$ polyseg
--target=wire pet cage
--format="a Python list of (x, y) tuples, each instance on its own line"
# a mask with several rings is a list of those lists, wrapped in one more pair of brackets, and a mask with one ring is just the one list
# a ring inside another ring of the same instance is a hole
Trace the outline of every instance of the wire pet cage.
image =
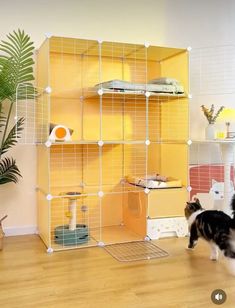
[[(184, 49), (168, 48), (153, 46), (56, 37), (49, 37), (38, 50), (38, 86), (43, 89), (43, 100), (40, 104), (36, 97), (32, 106), (36, 106), (32, 115), (28, 113), (30, 107), (27, 102), (19, 102), (17, 117), (21, 114), (28, 115), (32, 122), (37, 133), (30, 139), (31, 126), (26, 129), (24, 142), (37, 142), (38, 164), (38, 217), (39, 233), (49, 250), (57, 250), (131, 241), (142, 240), (148, 235), (150, 222), (156, 232), (153, 238), (158, 238), (162, 232), (161, 227), (164, 223), (164, 231), (169, 230), (181, 236), (187, 233), (187, 227), (183, 217), (183, 208), (188, 196), (187, 188), (188, 180), (188, 51)], [(48, 138), (50, 123), (73, 130), (70, 140)], [(156, 181), (164, 187), (148, 187), (150, 178), (153, 174), (167, 177), (167, 182)], [(161, 83), (156, 86), (148, 82), (161, 77)], [(67, 239), (72, 234), (72, 241)], [(81, 233), (77, 234), (77, 228)]]

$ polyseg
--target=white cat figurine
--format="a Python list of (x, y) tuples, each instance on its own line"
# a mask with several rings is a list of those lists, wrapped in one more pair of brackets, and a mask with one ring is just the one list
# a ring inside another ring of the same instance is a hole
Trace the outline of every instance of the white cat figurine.
[[(209, 194), (213, 197), (214, 201), (214, 209), (222, 209), (222, 204), (224, 197), (224, 182), (219, 182), (213, 179), (212, 180), (212, 185), (210, 189)], [(229, 196), (229, 200), (231, 199), (235, 191), (234, 190), (234, 186), (232, 181), (230, 181), (230, 187)]]

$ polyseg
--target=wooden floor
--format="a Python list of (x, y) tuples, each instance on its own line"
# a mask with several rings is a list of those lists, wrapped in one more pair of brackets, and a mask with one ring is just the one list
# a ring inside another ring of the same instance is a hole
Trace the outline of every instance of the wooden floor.
[(235, 277), (229, 275), (226, 270), (223, 261), (213, 262), (208, 259), (209, 250), (206, 243), (200, 241), (195, 251), (185, 251), (187, 238), (174, 238), (155, 241), (160, 247), (168, 251), (170, 256), (166, 258), (127, 263), (119, 263), (100, 247), (78, 249), (47, 254), (44, 245), (36, 235), (31, 236), (9, 237), (5, 239), (4, 249), (0, 254), (0, 308), (49, 307), (60, 308), (79, 308), (83, 307), (90, 308), (116, 308), (137, 307), (146, 308), (150, 307), (159, 308), (165, 308), (169, 307), (182, 308), (186, 307), (190, 308), (197, 307), (203, 308), (216, 307), (211, 301), (210, 296), (214, 289), (222, 289), (227, 293), (228, 299), (221, 307), (235, 307)]

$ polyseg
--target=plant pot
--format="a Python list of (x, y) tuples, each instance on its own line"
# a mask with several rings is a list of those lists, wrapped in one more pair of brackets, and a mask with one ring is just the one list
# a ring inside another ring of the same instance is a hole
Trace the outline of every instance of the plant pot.
[(213, 124), (208, 124), (208, 125), (205, 130), (205, 139), (207, 140), (211, 140), (215, 139), (215, 125)]
[(5, 235), (2, 228), (2, 221), (7, 218), (7, 215), (4, 216), (4, 217), (0, 219), (0, 250), (4, 249), (3, 248), (4, 235)]
[(1, 223), (0, 226), (0, 250), (4, 249), (3, 248), (4, 234)]

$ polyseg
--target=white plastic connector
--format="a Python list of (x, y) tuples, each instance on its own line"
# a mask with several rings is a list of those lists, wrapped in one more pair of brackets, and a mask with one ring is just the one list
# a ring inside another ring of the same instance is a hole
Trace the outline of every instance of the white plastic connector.
[(85, 186), (85, 183), (84, 182), (80, 182), (79, 186), (82, 188), (86, 187)]
[(51, 141), (49, 141), (49, 140), (45, 142), (45, 146), (49, 148), (49, 146), (50, 148), (52, 144)]
[(150, 45), (148, 42), (145, 42), (144, 45), (147, 49)]
[(49, 94), (52, 92), (52, 88), (49, 86), (48, 85), (45, 89), (45, 91), (48, 95)]
[(48, 247), (47, 252), (48, 253), (53, 253), (54, 250), (52, 249), (54, 248)]
[(192, 187), (191, 186), (187, 186), (187, 188), (186, 188), (188, 192), (191, 192), (192, 191)]
[(192, 94), (188, 94), (188, 98), (191, 99), (192, 99)]
[(104, 90), (100, 89), (97, 91), (98, 95), (102, 96), (103, 95), (103, 91)]
[(99, 191), (98, 194), (98, 195), (101, 199), (104, 195), (104, 192), (103, 191)]
[(150, 144), (150, 140), (146, 140), (145, 143), (148, 147)]
[(46, 32), (45, 35), (45, 37), (49, 39), (50, 38), (52, 37), (52, 33), (50, 32)]
[(189, 146), (192, 144), (192, 140), (188, 140), (187, 143)]
[(83, 212), (87, 212), (88, 210), (88, 206), (84, 205), (81, 206), (81, 211)]
[(149, 236), (147, 236), (149, 235), (145, 236), (144, 241), (150, 241), (151, 240)]
[(101, 241), (97, 243), (97, 246), (102, 247), (106, 246), (105, 245), (105, 243)]
[(190, 46), (189, 47), (188, 45), (187, 50), (189, 53), (192, 49), (192, 47)]
[(101, 148), (104, 144), (105, 143), (101, 140), (100, 141), (99, 139), (98, 144)]
[(46, 197), (47, 200), (50, 201), (53, 199), (52, 195), (50, 194), (49, 193)]
[(151, 94), (148, 90), (147, 92), (146, 90), (145, 95), (148, 99), (149, 98)]
[(102, 44), (103, 42), (103, 40), (99, 39), (97, 40), (99, 44)]
[(145, 194), (148, 194), (150, 191), (150, 189), (146, 188), (144, 190)]

